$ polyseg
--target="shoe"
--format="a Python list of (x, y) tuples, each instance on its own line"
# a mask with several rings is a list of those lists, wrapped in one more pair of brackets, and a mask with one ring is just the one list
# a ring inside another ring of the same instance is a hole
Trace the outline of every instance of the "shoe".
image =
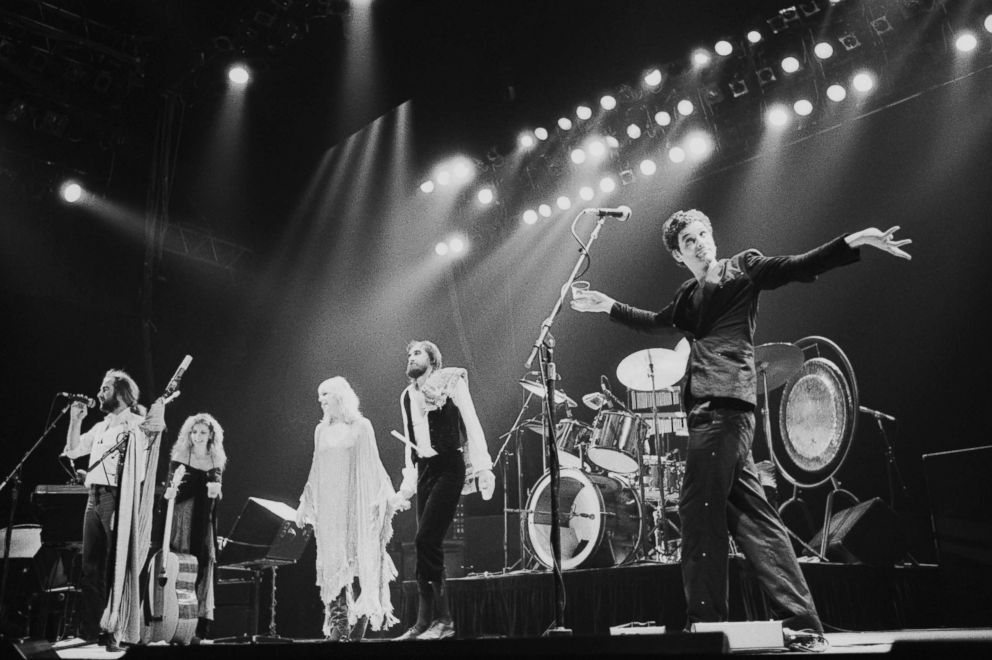
[(417, 637), (418, 640), (441, 640), (453, 637), (455, 633), (453, 622), (446, 622), (438, 619), (431, 623), (429, 628)]
[(809, 630), (798, 631), (794, 631), (787, 629), (784, 629), (786, 645), (790, 651), (795, 651), (821, 653), (826, 651), (830, 648), (830, 644), (826, 637), (821, 633)]
[(113, 636), (108, 634), (105, 641), (104, 645), (107, 652), (112, 653), (116, 653), (123, 652), (124, 649)]
[(420, 628), (416, 625), (414, 625), (398, 637), (393, 638), (393, 641), (407, 641), (416, 639), (428, 629), (426, 628)]

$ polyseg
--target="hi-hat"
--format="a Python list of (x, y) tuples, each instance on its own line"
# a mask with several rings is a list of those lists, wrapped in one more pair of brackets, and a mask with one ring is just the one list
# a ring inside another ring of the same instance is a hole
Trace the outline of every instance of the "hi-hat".
[(623, 359), (617, 367), (617, 377), (627, 388), (642, 391), (651, 391), (670, 387), (680, 380), (685, 372), (689, 355), (689, 343), (683, 339), (674, 350), (661, 348), (645, 349), (636, 352)]
[[(539, 382), (532, 381), (522, 378), (519, 381), (520, 385), (527, 391), (543, 399), (546, 395), (546, 390), (543, 384)], [(555, 389), (555, 405), (567, 404), (571, 408), (577, 407), (577, 403), (562, 391)]]
[(758, 345), (755, 349), (755, 366), (757, 377), (758, 396), (763, 396), (765, 389), (770, 392), (782, 386), (802, 368), (804, 361), (802, 350), (796, 344), (781, 342)]

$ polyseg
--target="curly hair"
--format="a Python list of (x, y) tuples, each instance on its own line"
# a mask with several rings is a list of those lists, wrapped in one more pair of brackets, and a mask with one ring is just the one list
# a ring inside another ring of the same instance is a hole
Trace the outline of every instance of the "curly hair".
[[(323, 387), (328, 390), (331, 398), (342, 415), (342, 420), (349, 424), (363, 417), (360, 411), (360, 400), (348, 382), (344, 377), (337, 376), (323, 381), (318, 387), (318, 393)], [(329, 417), (325, 414), (323, 421), (329, 421)]]
[(443, 361), (442, 355), (437, 345), (430, 341), (424, 340), (414, 340), (409, 342), (406, 348), (407, 355), (410, 351), (417, 346), (422, 347), (427, 354), (430, 364), (434, 370), (442, 369)]
[(123, 403), (125, 407), (131, 409), (138, 405), (138, 399), (140, 394), (140, 390), (137, 384), (131, 376), (121, 369), (110, 369), (105, 373), (104, 380), (111, 380), (113, 384), (113, 388), (116, 398)]
[(686, 211), (680, 210), (672, 214), (665, 222), (663, 226), (663, 239), (666, 247), (671, 253), (680, 249), (678, 239), (680, 233), (690, 224), (695, 221), (700, 221), (712, 234), (712, 227), (709, 218), (703, 213), (695, 209), (691, 209)]
[(210, 435), (207, 444), (207, 450), (216, 468), (223, 470), (226, 464), (227, 458), (223, 443), (224, 435), (223, 429), (216, 419), (210, 414), (201, 412), (187, 418), (182, 425), (171, 452), (171, 460), (179, 462), (185, 462), (191, 459), (192, 447), (191, 433), (195, 425), (203, 424), (208, 428)]

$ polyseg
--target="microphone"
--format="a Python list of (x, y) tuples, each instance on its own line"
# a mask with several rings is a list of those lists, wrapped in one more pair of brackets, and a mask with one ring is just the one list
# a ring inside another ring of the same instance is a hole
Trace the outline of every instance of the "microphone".
[(180, 381), (186, 370), (189, 366), (193, 358), (187, 354), (183, 359), (181, 363), (167, 385), (163, 394), (163, 398), (167, 398), (175, 392), (178, 388)]
[(96, 407), (97, 403), (94, 399), (86, 395), (66, 392), (58, 392), (57, 396), (65, 398), (71, 401), (84, 403), (88, 408), (92, 408)]
[(620, 221), (625, 221), (629, 219), (633, 211), (627, 205), (623, 205), (616, 208), (589, 208), (584, 210), (584, 213), (587, 213), (595, 215), (599, 217), (608, 217), (617, 219)]
[(877, 419), (885, 420), (891, 422), (897, 421), (895, 417), (879, 411), (859, 405), (859, 411), (863, 413), (874, 417)]
[(600, 380), (601, 390), (614, 405), (624, 410), (628, 408), (613, 394), (610, 388), (610, 383), (608, 379), (605, 375), (601, 375)]

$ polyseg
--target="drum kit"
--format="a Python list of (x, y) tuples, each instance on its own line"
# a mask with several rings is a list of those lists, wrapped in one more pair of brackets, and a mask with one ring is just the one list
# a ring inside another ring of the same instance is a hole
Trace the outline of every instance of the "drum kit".
[[(690, 346), (684, 338), (674, 349), (654, 348), (634, 352), (619, 363), (615, 375), (628, 391), (626, 403), (614, 395), (605, 376), (601, 378), (601, 391), (582, 395), (581, 402), (596, 413), (591, 424), (573, 418), (571, 410), (579, 405), (562, 390), (555, 390), (555, 405), (566, 406), (566, 413), (555, 425), (555, 441), (560, 468), (559, 515), (562, 570), (614, 566), (642, 559), (667, 563), (680, 561), (680, 533), (677, 517), (688, 431), (679, 388), (675, 387), (685, 374)], [(552, 567), (550, 496), (551, 477), (546, 465), (544, 473), (529, 491), (521, 517), (520, 534), (527, 550), (535, 561), (547, 568)], [(781, 386), (801, 367), (802, 359), (795, 363), (795, 353), (777, 344), (756, 347), (756, 365), (760, 373), (759, 386), (769, 391)], [(524, 378), (518, 382), (527, 393), (544, 399), (544, 384)], [(544, 420), (540, 417), (520, 423), (520, 427), (544, 435)]]

